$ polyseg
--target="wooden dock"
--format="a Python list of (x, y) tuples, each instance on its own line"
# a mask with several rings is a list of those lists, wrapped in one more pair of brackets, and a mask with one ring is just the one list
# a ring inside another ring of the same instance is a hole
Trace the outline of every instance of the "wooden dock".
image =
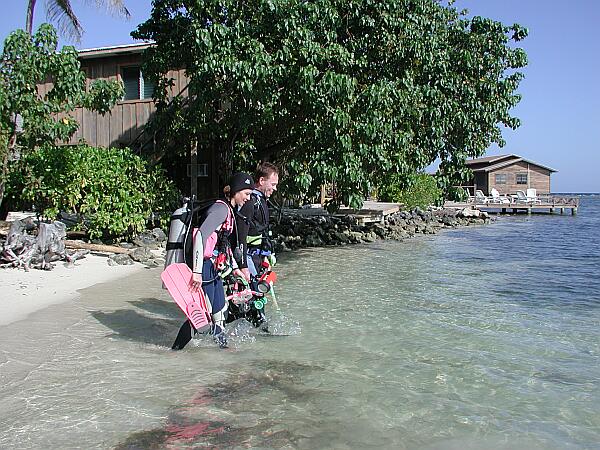
[(396, 203), (387, 203), (367, 200), (363, 204), (362, 208), (359, 210), (343, 207), (338, 211), (337, 215), (351, 215), (355, 217), (360, 224), (373, 223), (378, 223), (385, 224), (385, 217), (399, 211), (400, 205)]
[(551, 214), (558, 213), (563, 214), (567, 211), (576, 216), (579, 205), (579, 198), (571, 196), (549, 195), (538, 195), (535, 199), (526, 200), (519, 200), (514, 196), (505, 197), (501, 201), (489, 199), (482, 200), (472, 197), (468, 200), (464, 202), (446, 202), (445, 207), (452, 208), (474, 207), (478, 209), (489, 213), (514, 214), (520, 213), (533, 214), (542, 213)]
[[(333, 215), (339, 217), (351, 215), (357, 219), (358, 223), (363, 225), (367, 223), (385, 223), (385, 217), (400, 210), (400, 205), (396, 203), (388, 203), (373, 201), (365, 201), (362, 208), (359, 210), (350, 208), (343, 206)], [(311, 216), (330, 215), (320, 204), (315, 204), (299, 209), (293, 209), (285, 208), (285, 213), (290, 215)]]

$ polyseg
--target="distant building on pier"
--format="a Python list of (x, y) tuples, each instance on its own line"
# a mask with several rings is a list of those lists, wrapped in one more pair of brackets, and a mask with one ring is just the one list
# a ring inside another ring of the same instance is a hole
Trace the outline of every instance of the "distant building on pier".
[(551, 192), (550, 175), (557, 170), (513, 154), (479, 158), (466, 161), (467, 166), (473, 171), (474, 177), (467, 187), (472, 196), (476, 190), (480, 190), (486, 195), (490, 195), (492, 188), (504, 195), (513, 194), (517, 191), (524, 191), (529, 188), (536, 189), (538, 194), (547, 194)]

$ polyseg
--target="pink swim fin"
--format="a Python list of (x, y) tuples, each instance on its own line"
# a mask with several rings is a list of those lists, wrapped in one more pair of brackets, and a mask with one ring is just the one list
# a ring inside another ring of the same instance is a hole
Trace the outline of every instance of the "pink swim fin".
[(161, 274), (161, 279), (172, 297), (196, 330), (208, 325), (212, 322), (211, 314), (206, 302), (206, 298), (202, 289), (196, 292), (191, 292), (190, 288), (192, 281), (192, 270), (184, 263), (176, 263), (168, 266)]

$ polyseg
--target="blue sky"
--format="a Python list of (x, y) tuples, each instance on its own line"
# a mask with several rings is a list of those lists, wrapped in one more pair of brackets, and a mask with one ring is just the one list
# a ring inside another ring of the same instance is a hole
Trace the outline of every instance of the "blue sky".
[[(570, 2), (549, 2), (545, 0), (457, 0), (455, 6), (460, 9), (467, 8), (471, 15), (490, 17), (506, 24), (519, 23), (529, 29), (529, 37), (520, 44), (528, 54), (529, 64), (523, 71), (525, 76), (519, 91), (524, 98), (512, 113), (521, 119), (523, 125), (515, 131), (505, 129), (504, 136), (508, 144), (503, 149), (489, 148), (488, 155), (514, 153), (558, 170), (552, 177), (552, 192), (600, 192), (600, 177), (596, 174), (600, 166), (600, 29), (600, 0), (574, 0)], [(86, 32), (78, 49), (122, 44), (134, 42), (128, 34), (149, 16), (151, 0), (124, 0), (132, 15), (131, 20), (127, 21), (101, 13), (81, 0), (72, 0), (72, 4)], [(4, 5), (0, 21), (0, 38), (2, 42), (12, 29), (24, 27), (27, 1), (13, 0)], [(35, 25), (45, 21), (44, 0), (38, 0)]]

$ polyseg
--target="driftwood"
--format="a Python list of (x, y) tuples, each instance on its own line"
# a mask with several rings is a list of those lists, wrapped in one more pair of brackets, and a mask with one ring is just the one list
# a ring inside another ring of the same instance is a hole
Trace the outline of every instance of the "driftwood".
[(107, 253), (111, 253), (126, 254), (130, 253), (130, 250), (122, 247), (106, 245), (98, 244), (94, 244), (71, 240), (66, 240), (65, 243), (67, 248), (76, 249), (84, 249), (96, 252)]
[(32, 267), (48, 270), (52, 269), (52, 261), (65, 260), (71, 263), (87, 254), (89, 250), (80, 251), (69, 254), (65, 247), (66, 227), (64, 223), (56, 221), (50, 224), (46, 223), (36, 224), (31, 217), (12, 222), (0, 254), (0, 267), (21, 267), (27, 270)]

